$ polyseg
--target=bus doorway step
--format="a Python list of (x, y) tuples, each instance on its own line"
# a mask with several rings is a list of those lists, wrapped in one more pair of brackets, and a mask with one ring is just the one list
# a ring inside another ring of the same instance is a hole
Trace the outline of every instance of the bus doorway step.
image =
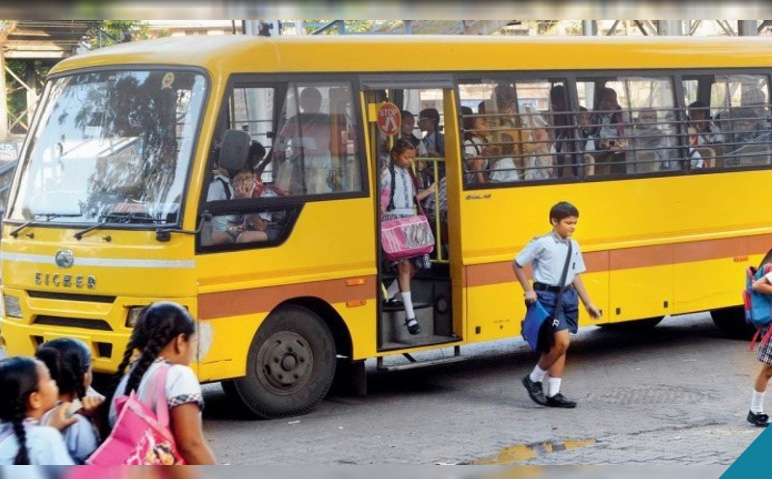
[(460, 354), (460, 346), (454, 346), (454, 355), (452, 356), (438, 359), (421, 361), (417, 360), (411, 355), (407, 353), (403, 353), (403, 356), (408, 359), (409, 362), (404, 364), (390, 365), (384, 365), (384, 357), (377, 357), (377, 370), (382, 371), (400, 371), (435, 365), (440, 365), (454, 363), (468, 359)]

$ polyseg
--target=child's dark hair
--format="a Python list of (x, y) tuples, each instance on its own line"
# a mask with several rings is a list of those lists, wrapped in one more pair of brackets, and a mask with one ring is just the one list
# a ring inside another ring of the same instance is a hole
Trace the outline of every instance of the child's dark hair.
[(565, 201), (561, 201), (553, 206), (550, 210), (549, 216), (550, 220), (557, 220), (558, 222), (564, 219), (572, 216), (579, 217), (579, 212), (577, 208), (570, 203)]
[(398, 138), (395, 142), (391, 150), (391, 158), (394, 159), (403, 153), (407, 150), (414, 150), (416, 149), (415, 145), (407, 139), (403, 138)]
[(75, 394), (78, 399), (85, 397), (86, 393), (84, 378), (91, 368), (91, 353), (86, 344), (81, 341), (69, 338), (59, 338), (42, 344), (35, 355), (39, 359), (48, 367), (52, 378), (56, 381), (60, 394)]
[(24, 422), (27, 416), (28, 401), (31, 394), (38, 391), (39, 376), (37, 370), (37, 364), (35, 360), (25, 357), (12, 357), (0, 361), (0, 406), (0, 420), (11, 423), (19, 445), (19, 449), (14, 462), (15, 465), (29, 465), (30, 461), (26, 441), (26, 433)]
[(113, 379), (113, 383), (105, 400), (105, 418), (104, 425), (108, 424), (107, 417), (113, 397), (120, 382), (135, 353), (139, 349), (140, 354), (129, 376), (123, 393), (127, 395), (132, 391), (137, 391), (142, 378), (147, 370), (158, 357), (162, 349), (180, 334), (189, 339), (195, 332), (195, 323), (189, 312), (184, 307), (172, 302), (156, 302), (144, 308), (128, 342), (123, 358)]

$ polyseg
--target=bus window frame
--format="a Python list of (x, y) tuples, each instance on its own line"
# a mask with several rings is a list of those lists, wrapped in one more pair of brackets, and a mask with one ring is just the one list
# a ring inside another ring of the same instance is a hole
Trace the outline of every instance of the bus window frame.
[[(35, 113), (29, 131), (37, 131), (40, 120), (50, 99), (50, 89), (53, 82), (61, 78), (94, 73), (135, 71), (160, 71), (189, 72), (200, 75), (204, 80), (203, 95), (200, 109), (191, 142), (191, 151), (187, 169), (176, 222), (161, 225), (148, 224), (105, 223), (103, 228), (120, 231), (154, 231), (160, 228), (165, 229), (182, 228), (185, 223), (186, 207), (190, 192), (193, 176), (201, 144), (202, 130), (212, 96), (212, 79), (210, 73), (202, 67), (170, 65), (118, 63), (110, 66), (92, 67), (70, 70), (49, 76), (46, 80), (43, 91), (43, 97), (47, 101), (39, 103), (35, 109)], [(29, 133), (25, 138), (19, 157), (17, 169), (12, 182), (13, 186), (8, 195), (8, 201), (3, 216), (2, 223), (12, 225), (19, 225), (24, 221), (6, 219), (18, 199), (18, 186), (17, 175), (21, 175), (22, 169), (29, 166), (29, 149), (33, 139)], [(87, 223), (59, 222), (54, 219), (47, 222), (36, 222), (34, 227), (47, 228), (77, 228), (100, 224), (96, 222)], [(201, 216), (198, 212), (197, 218)]]
[[(273, 123), (272, 128), (276, 129), (281, 118), (282, 108), (291, 83), (346, 83), (350, 85), (352, 106), (357, 123), (356, 136), (361, 182), (361, 190), (311, 195), (292, 195), (280, 197), (221, 200), (210, 202), (206, 202), (206, 188), (214, 178), (207, 158), (207, 166), (198, 206), (197, 215), (200, 222), (204, 212), (214, 215), (247, 214), (286, 208), (292, 212), (287, 216), (286, 234), (275, 241), (224, 244), (207, 246), (201, 245), (201, 234), (196, 234), (195, 249), (196, 254), (204, 254), (252, 249), (260, 249), (281, 246), (292, 234), (306, 203), (363, 198), (371, 197), (371, 187), (364, 139), (365, 119), (359, 99), (361, 86), (356, 73), (344, 74), (285, 74), (233, 73), (229, 77), (217, 110), (216, 128), (222, 130), (215, 133), (215, 137), (225, 131), (229, 125), (234, 128), (239, 125), (230, 125), (230, 107), (233, 90), (240, 88), (274, 88)], [(273, 144), (265, 146), (267, 156), (273, 154)], [(272, 131), (274, 136), (278, 132)]]
[[(578, 102), (576, 84), (579, 78), (583, 81), (604, 80), (628, 76), (669, 78), (673, 81), (672, 90), (675, 98), (673, 108), (676, 113), (676, 122), (679, 132), (676, 137), (680, 159), (684, 164), (683, 168), (676, 170), (596, 176), (588, 176), (552, 178), (544, 180), (521, 180), (514, 182), (492, 182), (469, 184), (462, 180), (462, 190), (467, 191), (524, 187), (547, 185), (610, 181), (678, 176), (730, 173), (735, 172), (772, 169), (771, 165), (693, 169), (685, 163), (688, 146), (686, 138), (686, 124), (687, 106), (684, 102), (682, 80), (708, 76), (755, 75), (765, 76), (770, 86), (769, 97), (767, 102), (772, 112), (772, 74), (768, 68), (756, 67), (748, 68), (698, 68), (694, 69), (678, 68), (644, 69), (637, 70), (623, 69), (566, 70), (510, 71), (465, 71), (455, 73), (456, 85), (457, 111), (461, 111), (461, 97), (459, 87), (461, 83), (479, 82), (483, 80), (506, 81), (514, 84), (519, 81), (547, 80), (555, 78), (564, 78), (571, 112), (575, 116), (578, 112)], [(457, 146), (463, 153), (463, 141)], [(463, 131), (459, 131), (459, 137), (463, 138)], [(772, 139), (769, 147), (772, 151)]]

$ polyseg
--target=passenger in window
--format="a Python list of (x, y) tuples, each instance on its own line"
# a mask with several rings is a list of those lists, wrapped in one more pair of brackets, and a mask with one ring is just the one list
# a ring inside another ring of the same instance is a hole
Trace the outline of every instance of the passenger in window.
[(572, 117), (568, 107), (568, 102), (565, 87), (561, 84), (556, 84), (550, 90), (550, 103), (551, 111), (549, 115), (551, 122), (550, 136), (552, 139), (557, 161), (557, 165), (560, 172), (561, 177), (578, 175), (578, 165), (573, 164), (574, 157), (571, 153), (570, 143), (573, 139), (572, 131), (573, 125)]
[[(229, 200), (233, 198), (233, 189), (230, 183), (230, 173), (223, 168), (220, 168), (216, 160), (219, 155), (219, 148), (214, 148), (211, 153), (212, 163), (215, 167), (215, 175), (208, 187), (207, 195), (206, 199), (207, 203), (216, 201)], [(231, 243), (234, 239), (227, 233), (229, 224), (236, 220), (236, 216), (232, 215), (217, 215), (212, 217), (211, 221), (203, 226), (201, 240), (203, 246), (208, 246)]]
[[(278, 239), (282, 228), (272, 221), (272, 213), (268, 212), (245, 214), (238, 223), (234, 223), (229, 226), (229, 232), (234, 235), (236, 243), (247, 243), (267, 241), (274, 241)], [(232, 182), (234, 189), (234, 195), (236, 199), (244, 199), (277, 196), (272, 190), (264, 188), (260, 190), (253, 170), (248, 166), (236, 174)]]
[(541, 115), (528, 115), (530, 118), (524, 130), (524, 150), (528, 155), (525, 159), (524, 180), (542, 180), (554, 177), (554, 158), (555, 152), (554, 147), (550, 142), (547, 123)]
[(426, 150), (422, 148), (421, 141), (414, 133), (415, 127), (415, 117), (409, 110), (401, 110), (401, 126), (400, 138), (403, 138), (409, 141), (417, 150), (418, 156), (426, 156)]
[(517, 108), (517, 101), (516, 92), (513, 86), (509, 84), (498, 84), (495, 88), (491, 99), (496, 108), (496, 120), (490, 123), (497, 128), (513, 128), (517, 126), (516, 118)]
[(419, 114), (418, 125), (420, 129), (424, 134), (423, 138), (421, 142), (426, 152), (426, 156), (443, 158), (445, 155), (444, 140), (444, 136), (440, 131), (440, 115), (437, 109), (433, 108), (428, 108), (423, 110)]
[(687, 129), (689, 150), (688, 148), (688, 155), (690, 162), (691, 169), (699, 169), (706, 168), (708, 165), (697, 148), (699, 143), (697, 129), (690, 125)]
[(595, 129), (592, 123), (592, 113), (585, 107), (579, 106), (579, 111), (577, 116), (578, 130), (578, 143), (579, 153), (581, 156), (585, 176), (591, 176), (595, 174), (595, 159), (593, 155), (596, 149), (595, 144)]
[(628, 173), (657, 171), (661, 168), (668, 169), (671, 162), (671, 151), (669, 147), (668, 138), (660, 128), (656, 109), (646, 108), (640, 110), (633, 126), (633, 136), (634, 152), (627, 155), (628, 159), (632, 157), (636, 160), (628, 163)]
[(625, 132), (625, 119), (622, 109), (617, 100), (617, 94), (614, 89), (606, 87), (601, 90), (597, 109), (593, 115), (593, 123), (598, 127), (597, 134), (595, 161), (596, 165), (596, 174), (622, 174), (626, 172), (625, 160), (626, 158), (625, 151), (628, 147)]
[(513, 156), (515, 149), (515, 142), (513, 137), (506, 133), (500, 133), (500, 146), (502, 157), (497, 159), (491, 159), (492, 166), (489, 178), (490, 182), (512, 182), (520, 179), (514, 160)]
[(720, 143), (724, 141), (723, 136), (720, 129), (713, 120), (710, 114), (710, 107), (704, 102), (698, 100), (688, 105), (688, 124), (696, 129), (698, 136), (698, 146)]
[[(415, 215), (416, 201), (421, 202), (432, 193), (436, 185), (432, 185), (432, 188), (416, 192), (412, 171), (412, 163), (415, 159), (416, 149), (409, 140), (399, 139), (395, 143), (391, 151), (391, 161), (388, 167), (381, 172), (380, 193), (380, 203), (381, 221), (385, 221)], [(397, 270), (397, 280), (388, 287), (385, 300), (389, 303), (399, 290), (406, 313), (405, 324), (409, 333), (414, 335), (421, 333), (421, 327), (416, 318), (413, 306), (411, 291), (411, 280), (418, 270), (432, 268), (428, 253), (420, 256), (393, 262), (388, 267)]]
[(464, 116), (464, 160), (465, 180), (468, 185), (487, 182), (487, 171), (489, 166), (488, 157), (498, 154), (498, 149), (488, 144), (488, 140), (489, 128), (486, 116), (478, 115)]
[(300, 113), (295, 117), (288, 119), (278, 136), (278, 147), (274, 152), (275, 159), (282, 160), (286, 158), (285, 148), (288, 144), (291, 150), (290, 161), (303, 165), (302, 172), (305, 178), (296, 180), (294, 170), (290, 188), (285, 188), (292, 192), (302, 192), (310, 194), (331, 193), (330, 176), (332, 169), (332, 157), (330, 148), (332, 132), (330, 115), (321, 112), (323, 97), (320, 91), (313, 87), (306, 87), (300, 92), (299, 99)]

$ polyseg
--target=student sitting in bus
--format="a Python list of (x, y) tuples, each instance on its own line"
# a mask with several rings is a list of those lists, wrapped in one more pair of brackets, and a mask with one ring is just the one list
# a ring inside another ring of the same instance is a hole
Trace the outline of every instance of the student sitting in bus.
[[(212, 151), (211, 156), (211, 161), (215, 168), (215, 174), (208, 188), (206, 201), (209, 202), (225, 200), (229, 200), (233, 198), (233, 189), (230, 183), (230, 176), (228, 171), (219, 167), (217, 160), (220, 150), (216, 146)], [(228, 224), (236, 219), (234, 215), (217, 215), (212, 217), (211, 221), (204, 225), (202, 232), (202, 245), (208, 246), (231, 243), (233, 239), (227, 234)]]
[[(245, 214), (239, 221), (229, 224), (229, 231), (235, 236), (235, 243), (246, 243), (277, 240), (281, 231), (281, 226), (273, 221), (273, 214), (269, 212)], [(267, 188), (259, 188), (254, 172), (248, 165), (236, 174), (232, 182), (234, 189), (234, 199), (264, 198), (278, 195), (272, 190)]]
[(719, 127), (713, 120), (710, 114), (710, 107), (704, 102), (698, 100), (688, 105), (688, 124), (696, 129), (698, 136), (698, 146), (720, 143), (724, 141), (723, 136)]
[(524, 150), (528, 155), (525, 160), (524, 180), (543, 180), (555, 177), (554, 166), (554, 158), (555, 152), (554, 147), (550, 141), (547, 127), (547, 123), (541, 115), (533, 114), (524, 124)]
[(702, 156), (700, 152), (697, 148), (698, 144), (698, 136), (696, 128), (689, 126), (687, 129), (689, 149), (688, 150), (688, 155), (690, 162), (690, 167), (693, 169), (700, 169), (705, 168), (708, 166), (705, 159)]
[(440, 131), (440, 115), (437, 109), (433, 108), (428, 108), (423, 110), (419, 113), (418, 126), (424, 135), (421, 141), (425, 154), (420, 155), (421, 149), (419, 146), (419, 156), (425, 156), (441, 158), (445, 156), (444, 136)]
[(606, 87), (601, 90), (599, 97), (598, 107), (593, 115), (593, 124), (597, 125), (596, 135), (597, 135), (595, 160), (596, 166), (596, 174), (622, 174), (626, 172), (626, 156), (625, 151), (628, 147), (625, 131), (625, 117), (617, 100), (617, 94), (614, 89)]
[(490, 160), (492, 164), (491, 171), (489, 175), (490, 182), (510, 182), (519, 180), (520, 178), (513, 158), (515, 141), (513, 137), (506, 133), (500, 133), (499, 138), (501, 143), (500, 146), (501, 153), (503, 157)]
[(498, 154), (498, 149), (494, 146), (488, 144), (488, 139), (489, 129), (486, 116), (478, 115), (465, 116), (463, 120), (464, 126), (464, 160), (465, 180), (468, 185), (487, 182), (487, 171), (489, 166), (488, 157)]

